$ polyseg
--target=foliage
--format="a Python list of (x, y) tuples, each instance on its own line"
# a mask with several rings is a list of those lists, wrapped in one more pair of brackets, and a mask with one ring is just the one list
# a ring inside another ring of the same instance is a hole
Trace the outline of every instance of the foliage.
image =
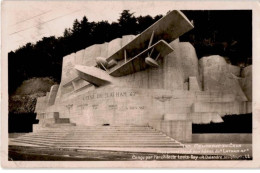
[(40, 97), (45, 96), (47, 92), (49, 92), (52, 85), (56, 84), (58, 84), (53, 81), (53, 79), (46, 77), (42, 78), (34, 78), (27, 80), (23, 81), (22, 85), (17, 88), (14, 94), (9, 97), (9, 113), (19, 114), (26, 113), (33, 113), (35, 109), (36, 103), (37, 98)]
[(184, 35), (181, 39), (181, 41), (187, 41), (191, 42), (194, 46), (196, 50), (198, 58), (205, 56), (214, 55), (218, 55), (226, 57), (231, 64), (235, 65), (246, 66), (252, 64), (252, 10), (211, 10), (207, 11), (203, 10), (199, 11), (192, 11), (188, 10), (183, 12), (194, 24), (194, 29)]

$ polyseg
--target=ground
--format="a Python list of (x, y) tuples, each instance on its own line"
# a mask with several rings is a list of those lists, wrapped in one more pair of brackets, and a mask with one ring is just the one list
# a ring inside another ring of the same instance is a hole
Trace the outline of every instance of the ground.
[[(26, 160), (27, 161), (68, 161), (133, 161), (172, 160), (252, 160), (252, 144), (235, 144), (235, 146), (232, 144), (186, 144), (186, 147), (183, 149), (170, 149), (164, 148), (150, 149), (144, 148), (139, 150), (135, 149), (127, 149), (131, 151), (122, 151), (125, 150), (121, 148), (114, 149), (93, 149), (55, 148), (42, 147), (28, 146), (21, 146), (9, 145), (9, 160), (12, 161)], [(155, 151), (153, 152), (140, 152), (143, 151), (150, 151)], [(222, 145), (227, 145), (224, 147), (219, 147)]]

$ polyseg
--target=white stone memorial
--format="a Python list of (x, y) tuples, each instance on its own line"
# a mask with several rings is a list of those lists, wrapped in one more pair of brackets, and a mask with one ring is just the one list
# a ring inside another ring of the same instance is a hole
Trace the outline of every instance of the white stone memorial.
[[(192, 29), (192, 25), (186, 17), (180, 11), (172, 11), (136, 37), (130, 35), (115, 39), (108, 43), (93, 45), (85, 49), (63, 57), (62, 76), (60, 86), (53, 86), (48, 96), (38, 98), (35, 112), (39, 120), (39, 124), (34, 125), (34, 131), (48, 129), (55, 131), (60, 128), (71, 130), (82, 127), (92, 129), (93, 133), (98, 132), (102, 126), (108, 126), (118, 128), (132, 128), (133, 132), (138, 130), (146, 132), (145, 127), (149, 127), (165, 134), (173, 139), (182, 142), (192, 142), (192, 124), (206, 124), (212, 122), (216, 123), (223, 122), (222, 117), (228, 114), (243, 114), (252, 112), (252, 85), (248, 81), (252, 81), (252, 68), (248, 67), (242, 70), (242, 76), (240, 76), (240, 67), (227, 64), (224, 58), (219, 56), (202, 57), (199, 61), (194, 48), (189, 42), (179, 42), (178, 37)], [(84, 134), (85, 139), (91, 139), (93, 136)], [(128, 134), (121, 134), (127, 138)], [(137, 139), (130, 136), (129, 139)], [(126, 145), (121, 142), (121, 146)]]

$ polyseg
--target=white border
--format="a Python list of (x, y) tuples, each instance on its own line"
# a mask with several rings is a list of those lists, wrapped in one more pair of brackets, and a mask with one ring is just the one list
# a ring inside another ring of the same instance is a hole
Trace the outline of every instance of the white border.
[[(78, 161), (37, 161), (8, 161), (8, 133), (7, 129), (8, 111), (7, 107), (8, 103), (7, 86), (7, 48), (5, 43), (7, 42), (7, 33), (5, 24), (6, 22), (5, 16), (8, 12), (5, 9), (5, 4), (9, 1), (5, 1), (2, 5), (2, 44), (1, 73), (1, 83), (2, 87), (1, 94), (2, 108), (1, 113), (2, 117), (1, 126), (2, 137), (1, 142), (2, 143), (1, 158), (3, 167), (11, 167), (15, 168), (22, 167), (26, 168), (30, 167), (39, 168), (53, 167), (66, 168), (95, 168), (99, 167), (112, 168), (118, 167), (125, 168), (251, 168), (260, 167), (260, 131), (259, 127), (260, 121), (260, 106), (258, 100), (260, 100), (259, 92), (260, 84), (260, 70), (257, 68), (260, 67), (260, 53), (259, 49), (260, 43), (260, 3), (251, 1), (247, 2), (242, 2), (230, 1), (226, 2), (220, 1), (175, 1), (171, 3), (175, 9), (186, 10), (230, 10), (253, 9), (253, 160), (251, 161)], [(136, 3), (133, 1), (125, 2), (115, 1), (115, 5), (118, 3)], [(168, 1), (160, 1), (161, 4)], [(70, 3), (78, 3), (74, 1)]]

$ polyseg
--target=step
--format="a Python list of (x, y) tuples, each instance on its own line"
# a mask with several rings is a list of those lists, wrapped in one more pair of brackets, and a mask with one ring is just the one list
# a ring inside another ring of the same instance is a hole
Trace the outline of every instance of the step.
[(158, 141), (162, 142), (163, 141), (176, 141), (174, 140), (169, 138), (163, 137), (165, 138), (160, 138), (160, 140), (156, 139), (152, 138), (148, 139), (150, 138), (136, 138), (120, 139), (122, 138), (108, 139), (110, 138), (104, 139), (102, 138), (98, 139), (92, 138), (94, 139), (85, 138), (87, 139), (74, 139), (68, 138), (70, 139), (62, 138), (58, 139), (48, 138), (33, 138), (23, 137), (25, 138), (20, 138), (15, 140), (34, 140), (51, 141), (56, 141), (54, 142), (60, 141), (64, 141), (62, 142), (66, 141), (71, 142), (69, 141), (75, 142), (80, 141), (84, 142), (93, 141), (98, 141), (96, 142), (103, 141), (113, 141), (111, 142), (116, 141), (114, 142), (123, 141), (131, 141), (129, 142), (135, 141), (133, 142), (138, 141), (149, 141), (153, 142), (154, 140), (154, 142)]
[[(82, 132), (74, 131), (70, 131), (65, 132), (41, 132), (31, 133), (34, 134), (48, 135), (50, 134), (54, 135), (65, 134), (77, 134), (81, 135), (88, 134), (156, 134), (161, 132), (157, 131), (135, 131), (137, 132), (133, 131), (86, 131)], [(28, 135), (30, 135), (29, 133)]]
[(36, 133), (39, 135), (46, 135), (46, 136), (50, 135), (55, 136), (59, 136), (65, 134), (69, 135), (82, 136), (95, 136), (103, 134), (104, 136), (107, 135), (151, 135), (162, 134), (159, 132), (101, 132), (103, 133), (99, 132), (86, 132), (82, 133), (76, 132), (73, 132), (69, 133)]
[(53, 118), (58, 119), (59, 117), (59, 112), (49, 112), (47, 113), (37, 114), (37, 119), (41, 119), (40, 120), (44, 119), (48, 119)]
[(22, 140), (26, 141), (30, 140), (35, 141), (49, 141), (60, 142), (58, 141), (65, 142), (63, 141), (70, 142), (75, 142), (80, 141), (80, 142), (101, 141), (109, 141), (113, 142), (128, 141), (132, 142), (141, 141), (148, 141), (161, 142), (163, 141), (176, 142), (176, 140), (166, 137), (162, 138), (160, 138), (160, 140), (148, 138), (138, 138), (134, 137), (130, 138), (123, 138), (125, 139), (119, 138), (98, 138), (100, 139), (95, 138), (89, 139), (91, 138), (84, 138), (78, 139), (80, 138), (75, 139), (71, 138), (38, 138), (32, 137), (34, 138), (28, 137), (24, 137), (20, 138), (12, 139), (12, 141), (22, 141)]
[(118, 129), (116, 130), (112, 129), (96, 130), (92, 129), (90, 130), (84, 129), (86, 130), (74, 130), (70, 129), (72, 130), (56, 131), (57, 130), (49, 131), (37, 131), (37, 133), (57, 133), (72, 132), (76, 132), (80, 133), (87, 132), (156, 132), (156, 130), (150, 130), (146, 129), (142, 130), (122, 130)]
[(124, 140), (131, 139), (131, 140), (136, 139), (143, 139), (148, 140), (152, 139), (156, 140), (169, 139), (173, 139), (167, 136), (151, 136), (147, 137), (143, 136), (129, 136), (123, 137), (125, 136), (119, 137), (115, 136), (101, 137), (103, 136), (97, 137), (81, 137), (83, 138), (75, 137), (71, 137), (63, 136), (61, 137), (22, 137), (18, 139), (29, 139), (33, 140), (36, 139), (40, 139), (57, 140), (61, 139), (66, 140), (70, 139), (73, 140), (86, 140), (84, 139), (92, 140), (96, 140), (94, 139), (98, 140), (102, 139), (107, 140), (113, 140), (120, 139)]
[(120, 137), (116, 136), (105, 136), (89, 137), (80, 137), (82, 138), (76, 137), (69, 137), (65, 136), (57, 137), (39, 136), (24, 136), (18, 139), (26, 139), (24, 138), (33, 139), (39, 139), (37, 138), (42, 139), (42, 138), (47, 139), (70, 139), (74, 140), (81, 139), (90, 139), (88, 140), (97, 139), (119, 139), (117, 138), (122, 139), (147, 139), (147, 140), (151, 139), (155, 139), (159, 140), (162, 139), (169, 138), (171, 137), (163, 136), (127, 136), (123, 137), (125, 136)]
[(55, 123), (47, 123), (46, 122), (45, 127), (50, 128), (55, 128), (66, 127), (67, 128), (68, 126), (72, 126), (72, 127), (77, 125), (75, 123), (65, 122), (58, 121)]
[[(65, 140), (48, 140), (44, 139), (46, 140), (40, 139), (34, 139), (33, 142), (41, 142), (58, 143), (73, 143), (71, 144), (75, 143), (76, 144), (77, 142), (82, 143), (129, 143), (129, 141), (132, 143), (130, 144), (139, 143), (169, 143), (178, 143), (175, 141), (168, 140), (160, 141), (152, 141), (148, 140), (150, 141), (145, 140), (144, 142), (144, 140), (140, 141), (134, 140), (131, 141), (131, 140), (84, 140), (80, 141), (70, 140), (71, 141)], [(16, 140), (11, 140), (15, 142), (22, 141), (32, 141), (29, 139), (14, 139)]]
[(154, 145), (161, 146), (166, 146), (164, 145), (171, 146), (176, 146), (180, 145), (180, 143), (172, 142), (166, 141), (168, 142), (149, 142), (151, 141), (145, 142), (130, 142), (132, 143), (126, 142), (90, 142), (81, 142), (77, 143), (73, 142), (69, 143), (70, 142), (63, 143), (65, 142), (51, 142), (49, 141), (48, 143), (41, 141), (20, 140), (22, 141), (18, 140), (17, 140), (13, 142), (25, 143), (24, 142), (32, 144), (37, 144), (46, 145), (46, 144), (50, 146), (156, 146)]
[(56, 124), (65, 123), (70, 123), (70, 119), (68, 118), (50, 118), (46, 119), (42, 119), (39, 123), (40, 124), (49, 124), (47, 123), (52, 124), (54, 124), (58, 123)]
[(80, 136), (67, 135), (51, 136), (40, 136), (42, 135), (36, 136), (24, 136), (20, 138), (23, 138), (27, 137), (32, 138), (50, 138), (54, 139), (61, 138), (71, 138), (75, 139), (79, 138), (83, 139), (82, 138), (90, 139), (95, 138), (93, 139), (98, 138), (131, 138), (135, 137), (139, 138), (143, 138), (148, 137), (146, 138), (155, 137), (168, 137), (164, 134), (157, 134), (155, 135), (105, 135), (107, 136), (100, 135), (96, 135)]
[(151, 129), (151, 127), (147, 126), (76, 126), (76, 129), (105, 129), (112, 128), (116, 129), (114, 128), (119, 129), (134, 129), (132, 128), (139, 129), (144, 129), (146, 128)]
[[(139, 131), (144, 130), (153, 130), (155, 129), (147, 128), (78, 128), (76, 125), (76, 128), (72, 127), (68, 127), (59, 129), (56, 130), (59, 131), (70, 131), (71, 129), (80, 131), (84, 130), (82, 131), (87, 130), (104, 130), (102, 131), (107, 130), (134, 130), (136, 131), (141, 130)], [(54, 130), (52, 129), (54, 128), (47, 127), (41, 130), (42, 131), (46, 131), (46, 132)]]
[(31, 144), (48, 147), (98, 147), (175, 147), (183, 147), (179, 142), (156, 130), (146, 126), (93, 126), (89, 127), (81, 126), (76, 126), (72, 127), (70, 126), (66, 127), (60, 126), (63, 128), (49, 128), (41, 129), (36, 132), (21, 136), (17, 138), (10, 140), (13, 142), (27, 144)]
[[(163, 144), (165, 143), (170, 144), (179, 144), (179, 143), (174, 141), (168, 140), (160, 140), (162, 141), (154, 140), (82, 140), (84, 141), (78, 140), (79, 141), (73, 140), (39, 140), (35, 140), (32, 142), (39, 142), (43, 143), (48, 142), (50, 144), (85, 144), (105, 144), (109, 143), (116, 144), (120, 143), (124, 144), (128, 144), (130, 142), (132, 144), (140, 144), (138, 143), (147, 144), (156, 144), (154, 143)], [(13, 142), (30, 141), (32, 141), (29, 139), (21, 139), (17, 140), (13, 140)]]
[(92, 147), (126, 147), (139, 148), (137, 147), (146, 148), (154, 148), (152, 147), (157, 148), (157, 147), (160, 148), (183, 148), (184, 146), (180, 144), (178, 145), (162, 145), (158, 144), (158, 145), (153, 144), (147, 145), (119, 145), (121, 144), (117, 145), (64, 145), (56, 146), (58, 145), (53, 146), (52, 144), (44, 143), (34, 142), (28, 141), (27, 144), (36, 145), (38, 145), (44, 147), (61, 148), (82, 148), (87, 147), (85, 148)]
[(58, 127), (59, 130), (63, 130), (63, 128), (65, 129), (69, 129), (70, 127), (74, 127), (77, 125), (74, 123), (45, 123), (41, 124), (33, 124), (33, 132), (37, 132), (44, 131), (46, 129), (51, 129), (47, 131), (53, 132), (54, 127), (56, 131)]
[[(67, 131), (71, 130), (71, 129), (80, 131), (85, 130), (136, 130), (134, 131), (143, 130), (153, 130), (155, 129), (145, 128), (76, 128), (77, 126), (75, 128), (73, 127), (69, 128), (65, 127), (67, 128), (56, 129), (59, 131), (67, 130)], [(52, 128), (45, 127), (47, 128), (43, 129), (41, 130), (43, 131), (52, 131)]]
[(76, 127), (79, 128), (152, 128), (149, 126), (136, 126), (126, 125), (122, 126), (114, 125), (107, 125), (109, 126), (103, 125), (105, 126), (99, 125), (88, 126), (86, 125), (80, 125)]

